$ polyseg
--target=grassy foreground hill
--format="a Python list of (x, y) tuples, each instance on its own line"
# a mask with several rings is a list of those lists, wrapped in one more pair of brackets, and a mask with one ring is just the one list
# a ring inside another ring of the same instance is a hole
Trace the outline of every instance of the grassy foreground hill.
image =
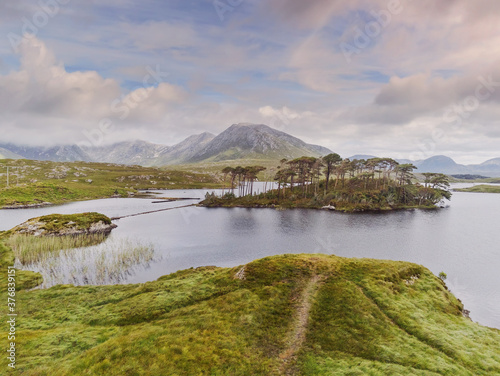
[[(19, 314), (16, 335), (17, 362), (15, 375), (328, 375), (500, 375), (500, 332), (476, 324), (462, 316), (462, 305), (430, 271), (416, 264), (365, 259), (350, 259), (324, 255), (282, 255), (257, 260), (242, 267), (228, 268), (206, 267), (181, 271), (145, 284), (83, 287), (59, 286), (44, 290), (18, 291), (16, 299)], [(3, 270), (8, 265), (11, 251), (0, 244)], [(0, 361), (2, 372), (9, 369), (4, 355)], [(8, 328), (5, 319), (1, 330)]]

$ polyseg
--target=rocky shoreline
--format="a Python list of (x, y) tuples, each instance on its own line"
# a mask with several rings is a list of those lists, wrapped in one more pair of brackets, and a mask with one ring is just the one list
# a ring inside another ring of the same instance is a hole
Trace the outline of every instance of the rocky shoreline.
[(40, 202), (42, 203), (27, 204), (11, 205), (0, 207), (0, 209), (10, 209), (8, 210), (23, 209), (38, 208), (52, 206), (55, 204), (48, 202)]

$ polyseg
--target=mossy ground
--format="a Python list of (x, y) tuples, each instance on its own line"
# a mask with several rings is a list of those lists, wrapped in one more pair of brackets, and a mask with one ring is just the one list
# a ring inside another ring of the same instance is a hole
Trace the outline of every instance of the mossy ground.
[(105, 224), (111, 224), (110, 218), (102, 214), (94, 212), (88, 212), (90, 213), (67, 214), (63, 215), (59, 214), (54, 214), (38, 217), (36, 220), (45, 224), (41, 227), (50, 232), (56, 232), (68, 227), (85, 230), (90, 228), (92, 224), (101, 222)]
[(0, 179), (0, 207), (39, 204), (46, 202), (57, 204), (73, 201), (111, 197), (117, 192), (119, 196), (125, 197), (142, 189), (159, 189), (216, 188), (223, 185), (215, 174), (193, 172), (187, 169), (183, 170), (162, 169), (99, 163), (75, 162), (58, 162), (23, 160), (0, 160), (0, 166), (10, 166), (10, 185), (7, 189), (7, 180), (4, 167)]
[(4, 236), (21, 235), (25, 235), (28, 226), (32, 226), (44, 233), (43, 236), (58, 235), (63, 235), (67, 231), (86, 233), (90, 231), (92, 225), (97, 224), (111, 225), (112, 223), (110, 218), (102, 214), (94, 212), (85, 212), (87, 213), (67, 214), (53, 214), (32, 218), (22, 224), (4, 232)]
[[(247, 264), (244, 269), (208, 267), (181, 271), (144, 284), (87, 287), (57, 286), (49, 289), (17, 292), (17, 307), (19, 318), (16, 337), (18, 355), (16, 375), (274, 375), (285, 374), (312, 375), (500, 375), (500, 332), (474, 323), (462, 316), (462, 305), (446, 288), (442, 281), (421, 266), (404, 262), (351, 259), (322, 255), (284, 255), (265, 258)], [(291, 363), (284, 368), (280, 354), (286, 353), (301, 297), (312, 280), (318, 280), (308, 317), (305, 338)], [(9, 249), (1, 245), (2, 277), (12, 257)], [(0, 364), (2, 371), (7, 369), (6, 358), (2, 357)]]

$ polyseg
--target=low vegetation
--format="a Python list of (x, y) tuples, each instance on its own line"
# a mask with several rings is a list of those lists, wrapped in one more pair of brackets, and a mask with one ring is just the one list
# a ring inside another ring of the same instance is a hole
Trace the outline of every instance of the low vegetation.
[[(407, 208), (433, 208), (443, 200), (452, 198), (448, 189), (450, 184), (447, 175), (434, 173), (422, 173), (423, 183), (418, 182), (412, 172), (417, 168), (410, 164), (401, 164), (389, 158), (375, 158), (367, 160), (355, 160), (343, 159), (337, 154), (330, 154), (322, 158), (302, 157), (290, 161), (282, 160), (274, 177), (278, 185), (277, 189), (257, 194), (252, 190), (257, 174), (267, 169), (261, 166), (235, 167), (225, 167), (222, 171), (226, 179), (229, 178), (232, 190), (221, 197), (209, 193), (201, 204), (210, 207), (232, 207), (236, 206), (251, 207), (291, 207), (314, 208), (328, 207), (344, 211), (389, 210)], [(234, 188), (239, 188), (236, 196)]]
[[(344, 258), (322, 255), (284, 255), (257, 260), (242, 267), (230, 268), (206, 267), (181, 271), (144, 284), (76, 287), (63, 285), (43, 290), (17, 291), (17, 309), (24, 314), (18, 324), (16, 335), (18, 351), (16, 375), (188, 375), (201, 374), (224, 375), (363, 375), (403, 374), (408, 375), (454, 374), (461, 375), (490, 375), (500, 373), (500, 331), (476, 325), (462, 315), (462, 305), (446, 288), (443, 282), (423, 267), (411, 263)], [(11, 251), (2, 245), (1, 256), (4, 261)], [(7, 357), (1, 357), (0, 368), (7, 369)]]
[[(79, 200), (85, 200), (101, 198), (137, 196), (139, 190), (152, 189), (216, 188), (222, 185), (215, 174), (200, 173), (187, 170), (178, 170), (151, 168), (111, 164), (80, 162), (60, 162), (21, 160), (5, 160), (0, 160), (0, 207), (17, 207), (56, 204)], [(9, 185), (7, 181), (7, 165), (9, 169)]]
[(487, 193), (500, 193), (500, 186), (486, 185), (482, 184), (480, 185), (476, 185), (472, 187), (467, 188), (455, 189), (455, 191), (462, 192), (466, 192)]

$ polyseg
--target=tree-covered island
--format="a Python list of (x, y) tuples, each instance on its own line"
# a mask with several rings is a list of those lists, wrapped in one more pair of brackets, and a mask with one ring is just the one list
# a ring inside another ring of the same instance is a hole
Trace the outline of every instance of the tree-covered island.
[[(322, 208), (350, 212), (354, 211), (389, 210), (412, 208), (435, 208), (446, 199), (450, 201), (449, 180), (446, 175), (438, 173), (422, 173), (423, 181), (419, 182), (413, 173), (416, 168), (413, 164), (401, 164), (390, 158), (378, 158), (355, 160), (343, 159), (335, 152), (319, 158), (305, 156), (291, 160), (282, 159), (279, 166), (273, 169), (267, 169), (261, 166), (234, 167), (226, 167), (222, 170), (225, 180), (230, 183), (230, 190), (221, 196), (209, 192), (200, 204), (209, 207), (272, 207), (295, 208)], [(277, 188), (255, 192), (254, 185), (259, 173), (265, 174), (265, 181), (270, 177), (276, 182)]]

